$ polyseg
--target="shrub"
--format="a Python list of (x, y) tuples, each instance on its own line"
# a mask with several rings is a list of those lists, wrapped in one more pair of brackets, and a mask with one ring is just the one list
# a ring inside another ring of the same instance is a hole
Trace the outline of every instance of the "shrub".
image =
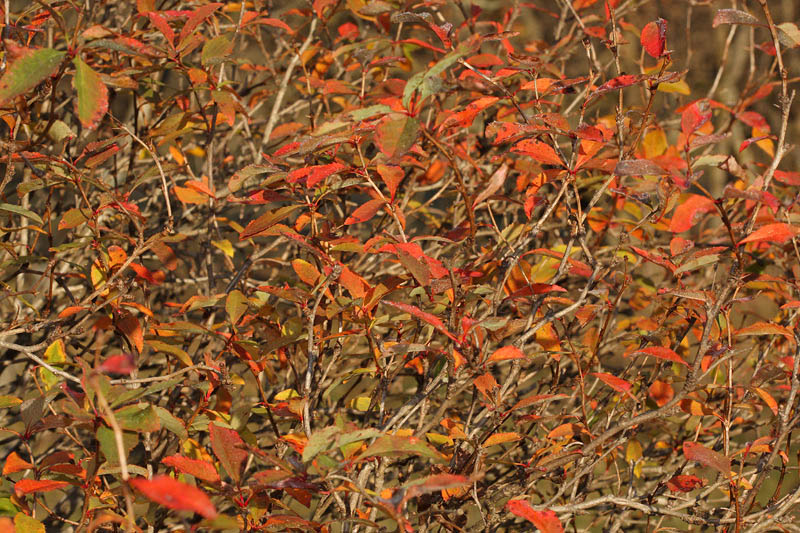
[(515, 531), (536, 527), (542, 531), (770, 530), (797, 519), (798, 376), (799, 173), (791, 168), (793, 86), (800, 31), (784, 18), (792, 2), (754, 2), (751, 11), (666, 3), (662, 12), (636, 2), (543, 0), (482, 9), (477, 3), (325, 1), (273, 4), (139, 1), (34, 4), (6, 14), (4, 70), (0, 83), (2, 142), (2, 371), (0, 403), (4, 463), (0, 502), (2, 531), (88, 530)]

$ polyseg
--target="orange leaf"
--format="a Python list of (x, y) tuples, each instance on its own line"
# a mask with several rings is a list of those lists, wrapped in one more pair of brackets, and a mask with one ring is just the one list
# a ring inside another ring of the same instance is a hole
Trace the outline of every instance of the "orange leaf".
[(550, 145), (530, 139), (524, 139), (515, 145), (512, 149), (512, 151), (526, 155), (541, 163), (564, 167), (563, 163), (557, 153)]
[(670, 231), (674, 233), (680, 233), (688, 230), (694, 225), (697, 215), (707, 213), (715, 210), (714, 201), (704, 196), (698, 195), (689, 195), (675, 210), (670, 223)]
[(489, 362), (509, 360), (516, 359), (523, 359), (525, 356), (521, 350), (513, 345), (508, 345), (510, 346), (505, 346), (498, 349), (487, 359), (487, 363)]
[(661, 407), (669, 402), (674, 396), (674, 391), (671, 385), (663, 381), (655, 380), (648, 390), (648, 394), (659, 407)]
[(213, 518), (218, 515), (215, 507), (206, 493), (195, 487), (178, 481), (169, 476), (163, 475), (157, 475), (150, 480), (143, 478), (136, 478), (129, 481), (130, 485), (154, 502), (174, 510), (195, 512), (206, 518)]
[(785, 223), (774, 223), (763, 226), (740, 241), (737, 245), (740, 245), (751, 242), (766, 242), (783, 243), (798, 233), (797, 228)]
[(23, 459), (14, 451), (7, 457), (2, 473), (4, 476), (13, 473), (25, 470), (35, 468), (32, 464), (28, 462)]
[(526, 519), (532, 523), (543, 533), (564, 533), (564, 528), (556, 514), (552, 510), (538, 511), (534, 510), (528, 502), (524, 500), (517, 500), (513, 499), (508, 501), (505, 507), (508, 511), (515, 515)]
[(483, 442), (482, 447), (487, 448), (491, 446), (498, 445), (504, 443), (511, 442), (515, 442), (524, 438), (520, 434), (513, 432), (506, 432), (504, 433), (498, 433), (494, 434), (489, 437)]
[(115, 326), (125, 335), (130, 342), (137, 350), (140, 354), (143, 348), (143, 333), (141, 325), (136, 317), (127, 311), (123, 311), (120, 318), (115, 322)]
[(776, 417), (778, 413), (778, 405), (776, 401), (768, 392), (760, 388), (756, 387), (753, 389), (759, 397), (766, 403), (773, 413)]
[(41, 492), (47, 492), (65, 487), (70, 485), (69, 482), (56, 480), (44, 480), (22, 479), (15, 483), (14, 488), (15, 493), (19, 495)]
[(657, 346), (648, 347), (635, 351), (634, 354), (643, 354), (666, 360), (684, 365), (688, 367), (688, 363), (675, 352), (669, 348)]
[(386, 202), (382, 199), (374, 199), (368, 201), (360, 206), (345, 220), (344, 225), (350, 225), (367, 221), (374, 217), (377, 212)]

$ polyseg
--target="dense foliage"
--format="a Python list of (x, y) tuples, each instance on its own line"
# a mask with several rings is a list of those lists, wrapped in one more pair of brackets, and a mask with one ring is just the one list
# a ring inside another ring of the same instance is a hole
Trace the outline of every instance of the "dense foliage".
[(446, 2), (343, 1), (218, 3), (165, 0), (123, 2), (56, 0), (6, 3), (0, 102), (0, 272), (2, 276), (0, 407), (0, 532), (127, 530), (456, 531), (746, 531), (793, 530), (800, 498), (797, 447), (800, 290), (800, 175), (790, 146), (800, 30), (791, 21), (791, 1), (649, 3), (619, 0), (533, 0), (529, 2)]

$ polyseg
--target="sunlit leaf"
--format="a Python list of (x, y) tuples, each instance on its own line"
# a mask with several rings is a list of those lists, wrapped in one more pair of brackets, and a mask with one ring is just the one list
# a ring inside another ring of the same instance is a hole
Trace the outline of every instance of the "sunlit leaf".
[(8, 66), (0, 81), (0, 104), (26, 93), (35, 87), (45, 79), (55, 73), (66, 53), (48, 48), (35, 50), (36, 49), (16, 47), (11, 40), (6, 41), (6, 47), (12, 47), (15, 58)]
[(194, 512), (206, 518), (212, 518), (217, 515), (217, 511), (207, 494), (198, 488), (178, 481), (166, 475), (158, 475), (149, 480), (144, 478), (134, 478), (129, 481), (130, 485), (152, 501), (173, 510)]

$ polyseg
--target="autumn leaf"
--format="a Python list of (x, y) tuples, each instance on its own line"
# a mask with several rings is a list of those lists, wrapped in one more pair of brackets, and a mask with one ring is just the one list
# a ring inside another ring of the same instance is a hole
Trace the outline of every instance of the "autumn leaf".
[(688, 363), (675, 352), (669, 348), (657, 346), (647, 347), (635, 351), (632, 355), (643, 354), (684, 365), (688, 367)]
[(152, 501), (173, 510), (194, 512), (206, 518), (214, 518), (217, 514), (215, 507), (206, 493), (195, 487), (178, 481), (166, 475), (158, 475), (149, 480), (144, 478), (136, 478), (129, 481), (130, 485), (143, 494)]
[(731, 476), (730, 465), (730, 460), (725, 456), (717, 452), (707, 448), (696, 442), (687, 441), (683, 443), (683, 453), (687, 460), (698, 462), (705, 466), (713, 468), (727, 477)]
[(344, 225), (350, 225), (367, 221), (373, 218), (381, 207), (387, 204), (383, 199), (379, 198), (377, 199), (370, 200), (364, 203), (354, 210), (348, 218), (344, 221)]
[(384, 303), (406, 312), (419, 319), (431, 325), (445, 335), (455, 342), (457, 342), (456, 337), (448, 331), (441, 319), (429, 313), (425, 312), (414, 306), (413, 305), (385, 300)]
[(54, 490), (60, 489), (70, 485), (69, 482), (57, 480), (39, 480), (26, 478), (18, 481), (14, 485), (14, 492), (19, 495), (24, 495), (32, 493), (48, 492)]
[(193, 459), (179, 455), (173, 455), (163, 458), (162, 463), (175, 469), (183, 473), (191, 475), (198, 479), (212, 483), (220, 483), (220, 478), (214, 465), (208, 461)]
[(563, 166), (561, 159), (553, 148), (549, 145), (542, 142), (529, 139), (524, 139), (515, 145), (512, 149), (512, 151), (528, 156), (541, 163), (559, 166)]
[(640, 40), (645, 51), (652, 57), (658, 59), (664, 55), (666, 39), (667, 22), (664, 19), (660, 18), (655, 21), (650, 22), (646, 24), (641, 33)]
[(564, 533), (564, 528), (560, 521), (554, 512), (549, 510), (541, 511), (535, 511), (526, 500), (513, 499), (508, 501), (505, 507), (508, 511), (515, 515), (526, 519), (536, 526), (542, 533)]
[(516, 359), (522, 359), (526, 357), (521, 350), (515, 346), (509, 345), (500, 348), (494, 351), (487, 360), (487, 362), (493, 362)]
[(219, 460), (221, 465), (237, 485), (239, 484), (244, 466), (247, 460), (248, 454), (243, 441), (239, 435), (235, 430), (212, 423), (208, 425), (212, 449), (215, 455)]
[(667, 488), (674, 492), (689, 492), (697, 488), (705, 486), (705, 480), (693, 475), (675, 475), (667, 483)]
[(415, 118), (401, 114), (391, 114), (383, 118), (379, 123), (375, 130), (375, 141), (380, 151), (390, 158), (394, 159), (398, 158), (407, 152), (414, 144), (418, 135), (420, 126), (418, 122)]
[(5, 42), (9, 52), (13, 54), (15, 58), (8, 66), (0, 81), (0, 103), (4, 103), (26, 93), (35, 87), (45, 79), (55, 73), (66, 53), (48, 48), (42, 49), (35, 49), (18, 47), (10, 40)]
[(713, 200), (705, 196), (690, 194), (678, 206), (674, 212), (670, 224), (670, 231), (676, 233), (680, 233), (688, 230), (696, 223), (698, 215), (704, 214), (716, 210), (715, 205)]
[(756, 242), (766, 242), (783, 243), (798, 234), (798, 228), (785, 223), (771, 223), (763, 226), (746, 237), (739, 241), (738, 245)]
[(80, 59), (77, 55), (73, 61), (77, 70), (73, 80), (78, 96), (76, 103), (78, 116), (83, 126), (88, 129), (95, 129), (102, 118), (108, 110), (108, 91), (106, 86), (102, 81), (99, 74)]

